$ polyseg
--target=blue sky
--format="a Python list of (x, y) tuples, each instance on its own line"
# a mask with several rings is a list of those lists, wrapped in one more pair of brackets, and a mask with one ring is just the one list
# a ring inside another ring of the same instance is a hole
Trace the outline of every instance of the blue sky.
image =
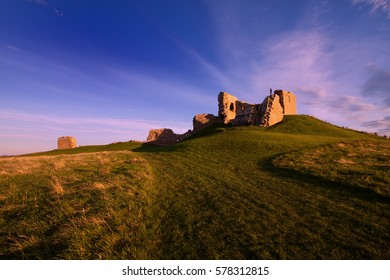
[(390, 135), (390, 0), (331, 0), (327, 1), (247, 0), (177, 1), (173, 0), (145, 1), (117, 0), (113, 1), (87, 0), (1, 0), (0, 8), (0, 154), (16, 154), (55, 149), (57, 138), (63, 135), (76, 136), (79, 145), (105, 144), (118, 141), (145, 140), (150, 128), (171, 127), (177, 134), (192, 128), (192, 117), (199, 113), (217, 113), (217, 96), (220, 91), (226, 91), (247, 102), (260, 103), (269, 92), (269, 88), (293, 91), (297, 95), (299, 113), (311, 115), (335, 124), (361, 130)]

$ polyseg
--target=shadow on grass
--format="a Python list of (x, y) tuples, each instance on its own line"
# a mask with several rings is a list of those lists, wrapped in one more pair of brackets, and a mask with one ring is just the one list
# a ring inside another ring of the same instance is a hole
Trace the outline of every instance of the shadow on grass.
[[(63, 251), (68, 249), (67, 240), (54, 239), (60, 229), (61, 225), (60, 223), (55, 223), (48, 228), (44, 233), (39, 242), (23, 247), (20, 246), (19, 241), (22, 242), (25, 236), (19, 237), (9, 238), (6, 243), (3, 244), (5, 253), (0, 255), (0, 259), (7, 260), (41, 260), (58, 259), (62, 258), (58, 255)], [(9, 250), (10, 247), (15, 249)]]
[(183, 142), (188, 141), (194, 139), (201, 138), (224, 132), (226, 128), (231, 127), (231, 126), (221, 123), (218, 123), (211, 125), (195, 133), (189, 137), (184, 139)]
[(174, 152), (182, 149), (182, 147), (178, 146), (179, 143), (168, 146), (159, 146), (154, 144), (148, 143), (143, 143), (141, 146), (136, 148), (130, 151), (136, 152), (147, 153), (155, 153)]
[[(274, 176), (279, 177), (284, 177), (295, 181), (309, 184), (318, 189), (322, 189), (327, 191), (332, 190), (332, 195), (336, 194), (341, 197), (346, 198), (344, 197), (356, 198), (360, 200), (372, 202), (377, 202), (389, 204), (390, 202), (390, 198), (377, 193), (373, 190), (350, 185), (325, 179), (325, 178), (285, 168), (278, 167), (273, 164), (273, 160), (283, 154), (279, 154), (279, 155), (264, 159), (258, 162), (258, 167)], [(327, 192), (323, 192), (324, 194)]]

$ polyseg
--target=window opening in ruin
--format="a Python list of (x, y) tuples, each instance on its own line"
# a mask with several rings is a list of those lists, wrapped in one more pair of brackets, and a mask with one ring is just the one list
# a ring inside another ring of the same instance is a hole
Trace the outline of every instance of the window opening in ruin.
[(234, 104), (232, 102), (230, 105), (230, 110), (233, 111), (234, 111)]

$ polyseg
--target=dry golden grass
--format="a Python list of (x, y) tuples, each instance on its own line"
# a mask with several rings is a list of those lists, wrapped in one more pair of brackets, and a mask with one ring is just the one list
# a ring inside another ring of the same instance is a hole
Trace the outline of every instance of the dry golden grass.
[(99, 190), (105, 190), (106, 188), (106, 186), (102, 183), (98, 182), (94, 182), (96, 183), (93, 183), (93, 187)]
[(28, 173), (30, 173), (34, 170), (40, 167), (42, 160), (43, 159), (33, 158), (30, 159), (28, 158), (6, 157), (8, 158), (0, 158), (0, 174), (5, 175), (30, 174)]
[(92, 165), (97, 166), (102, 175), (110, 173), (113, 164), (112, 160), (112, 156), (126, 154), (131, 155), (128, 160), (134, 163), (146, 163), (143, 159), (136, 158), (132, 152), (128, 151), (117, 151), (113, 152), (98, 152), (81, 154), (71, 155), (40, 156), (26, 157), (10, 157), (0, 158), (0, 175), (7, 175), (30, 174), (36, 172), (39, 168), (39, 171), (47, 173), (54, 173), (59, 170), (64, 171), (68, 171), (77, 166), (79, 168), (87, 167)]
[(59, 179), (55, 176), (53, 176), (50, 182), (50, 184), (52, 188), (53, 193), (56, 195), (63, 195), (64, 193), (64, 189)]
[(0, 245), (0, 258), (121, 258), (122, 254), (132, 258), (143, 258), (142, 254), (131, 250), (126, 246), (122, 248), (119, 244), (138, 244), (146, 233), (139, 233), (144, 222), (144, 207), (148, 204), (151, 173), (148, 163), (129, 151), (110, 151), (68, 155), (41, 156), (1, 158), (0, 163)]

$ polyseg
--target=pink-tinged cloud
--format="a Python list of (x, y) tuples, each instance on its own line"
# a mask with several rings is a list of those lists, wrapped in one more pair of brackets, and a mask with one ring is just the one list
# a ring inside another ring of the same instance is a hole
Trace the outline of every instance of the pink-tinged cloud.
[(332, 82), (330, 78), (331, 72), (331, 54), (325, 52), (327, 44), (327, 39), (323, 34), (316, 32), (295, 31), (295, 32), (280, 35), (267, 40), (262, 47), (262, 56), (265, 58), (257, 64), (252, 79), (253, 84), (257, 84), (258, 89), (266, 84), (270, 87), (281, 88), (299, 92), (301, 89), (306, 95), (310, 92), (311, 98), (317, 98), (324, 97), (332, 86)]
[(383, 134), (384, 135), (390, 136), (390, 115), (385, 117), (384, 118), (379, 120), (375, 120), (363, 122), (363, 127), (365, 127), (371, 130), (373, 130), (377, 132), (381, 135)]
[(369, 77), (365, 83), (361, 92), (363, 96), (367, 96), (371, 97), (376, 98), (381, 102), (383, 107), (387, 107), (390, 106), (390, 71), (382, 68), (374, 64), (372, 64), (367, 67), (369, 73)]
[[(153, 120), (131, 119), (98, 118), (87, 118), (79, 117), (81, 118), (71, 117), (61, 117), (54, 115), (36, 114), (21, 112), (4, 111), (0, 113), (0, 118), (3, 122), (6, 121), (12, 121), (30, 123), (52, 124), (67, 126), (78, 125), (76, 126), (85, 125), (98, 125), (110, 127), (118, 127), (126, 129), (129, 128), (138, 128), (147, 129), (148, 127), (152, 127), (159, 126), (163, 127), (172, 122)], [(177, 122), (172, 124), (182, 129), (184, 125), (188, 125), (187, 123)]]
[(1, 131), (0, 136), (2, 143), (0, 147), (0, 155), (7, 154), (16, 154), (55, 149), (57, 138), (64, 135), (71, 135), (77, 138), (79, 145), (87, 145), (106, 144), (114, 142), (133, 140), (145, 141), (150, 129), (167, 127), (171, 128), (177, 133), (182, 133), (186, 131), (191, 127), (190, 123), (155, 120), (131, 119), (99, 118), (72, 117), (11, 111), (2, 111), (0, 114), (0, 127)]

